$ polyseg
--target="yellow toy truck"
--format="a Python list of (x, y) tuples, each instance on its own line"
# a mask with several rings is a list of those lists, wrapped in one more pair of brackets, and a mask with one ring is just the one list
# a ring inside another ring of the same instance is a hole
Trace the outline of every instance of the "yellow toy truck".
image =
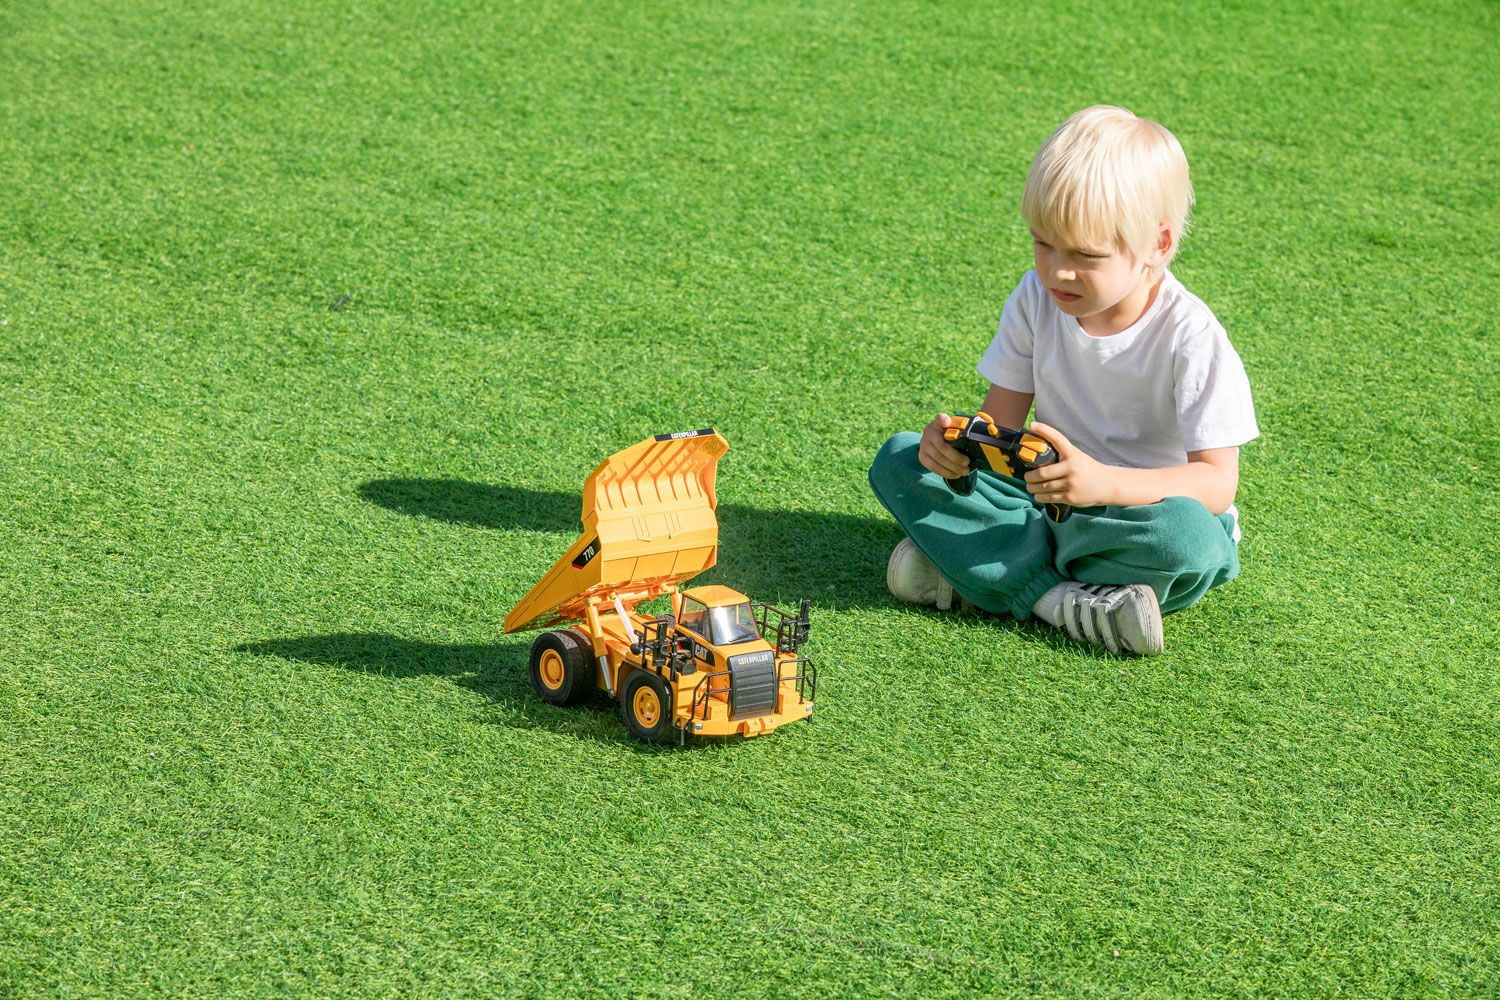
[[(617, 700), (627, 729), (643, 742), (664, 742), (675, 730), (681, 743), (688, 735), (753, 737), (812, 715), (817, 673), (813, 662), (798, 654), (809, 633), (809, 602), (803, 601), (796, 615), (756, 602), (725, 586), (708, 586), (681, 591), (679, 585), (716, 564), (718, 541), (715, 486), (717, 461), (728, 449), (727, 441), (711, 428), (652, 437), (608, 458), (590, 476), (584, 488), (581, 536), (504, 619), (504, 633), (568, 625), (539, 635), (531, 647), (530, 674), (535, 691), (546, 703), (576, 705), (601, 689)], [(671, 613), (641, 616), (636, 605), (667, 593)]]

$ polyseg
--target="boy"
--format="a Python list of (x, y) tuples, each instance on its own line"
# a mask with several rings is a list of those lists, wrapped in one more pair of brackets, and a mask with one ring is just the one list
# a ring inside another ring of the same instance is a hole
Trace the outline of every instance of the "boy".
[[(981, 409), (1001, 426), (1023, 427), (1034, 400), (1037, 420), (1029, 428), (1053, 443), (1059, 461), (1017, 481), (983, 473), (970, 497), (956, 496), (942, 480), (966, 475), (969, 460), (941, 437), (951, 418), (941, 412), (920, 434), (900, 433), (885, 443), (870, 470), (871, 488), (909, 535), (895, 548), (888, 566), (888, 586), (899, 599), (951, 608), (954, 593), (983, 611), (1033, 616), (1117, 654), (1155, 655), (1163, 649), (1161, 613), (1187, 607), (1238, 573), (1237, 526), (1238, 447), (1259, 436), (1243, 365), (1211, 311), (1166, 270), (1181, 242), (1193, 198), (1185, 155), (1170, 131), (1118, 107), (1095, 106), (1074, 114), (1044, 143), (1027, 174), (1020, 210), (1032, 229), (1035, 263), (1006, 302), (997, 333), (976, 368), (991, 384)], [(1051, 522), (1037, 505), (1048, 502), (1072, 505), (1076, 513), (1063, 523)]]

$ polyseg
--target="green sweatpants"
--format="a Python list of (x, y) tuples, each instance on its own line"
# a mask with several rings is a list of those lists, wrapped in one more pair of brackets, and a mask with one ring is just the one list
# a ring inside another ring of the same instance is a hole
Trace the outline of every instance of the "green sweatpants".
[(1173, 496), (1153, 505), (1082, 508), (1061, 524), (1050, 521), (1031, 499), (1022, 482), (982, 471), (971, 496), (955, 496), (940, 477), (919, 465), (919, 434), (899, 433), (884, 444), (869, 471), (873, 493), (960, 595), (987, 611), (1028, 618), (1036, 601), (1051, 587), (1066, 580), (1103, 584), (1150, 584), (1165, 613), (1194, 605), (1209, 589), (1232, 580), (1239, 572), (1233, 515), (1214, 516), (1197, 499)]

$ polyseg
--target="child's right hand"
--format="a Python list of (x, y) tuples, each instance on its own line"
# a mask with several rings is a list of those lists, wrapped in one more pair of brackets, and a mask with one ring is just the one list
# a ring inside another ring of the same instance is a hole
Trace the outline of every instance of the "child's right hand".
[(957, 421), (945, 413), (941, 413), (923, 429), (919, 448), (919, 461), (922, 466), (946, 479), (960, 479), (969, 472), (970, 465), (968, 457), (943, 439), (944, 430), (957, 425)]

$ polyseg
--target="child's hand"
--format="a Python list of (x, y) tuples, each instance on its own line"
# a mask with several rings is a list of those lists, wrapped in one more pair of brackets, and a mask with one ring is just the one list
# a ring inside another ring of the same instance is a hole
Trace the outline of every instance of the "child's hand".
[(923, 429), (919, 449), (919, 461), (922, 466), (946, 479), (958, 479), (968, 474), (970, 465), (968, 457), (943, 439), (943, 431), (957, 424), (947, 413), (941, 413)]
[(1088, 507), (1111, 503), (1114, 485), (1110, 467), (1096, 461), (1076, 447), (1060, 431), (1039, 422), (1033, 422), (1028, 429), (1047, 439), (1058, 453), (1058, 462), (1024, 474), (1028, 490), (1038, 502), (1064, 504), (1075, 507)]

